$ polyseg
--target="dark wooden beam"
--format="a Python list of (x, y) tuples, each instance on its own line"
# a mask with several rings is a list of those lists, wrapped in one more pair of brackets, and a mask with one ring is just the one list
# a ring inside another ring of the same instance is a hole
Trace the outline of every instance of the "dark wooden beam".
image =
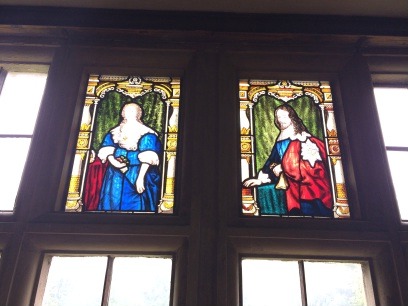
[(400, 18), (389, 18), (358, 16), (299, 15), (249, 14), (205, 12), (177, 12), (99, 9), (42, 7), (10, 6), (0, 6), (0, 24), (20, 26), (20, 25), (94, 28), (129, 29), (166, 30), (199, 31), (230, 32), (267, 33), (329, 34), (340, 35), (361, 35), (408, 36), (408, 19)]

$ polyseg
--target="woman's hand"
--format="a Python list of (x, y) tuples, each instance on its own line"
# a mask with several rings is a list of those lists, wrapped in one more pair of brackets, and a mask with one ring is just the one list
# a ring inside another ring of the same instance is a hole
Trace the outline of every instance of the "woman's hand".
[(120, 161), (116, 159), (113, 155), (109, 155), (108, 158), (109, 163), (114, 167), (121, 170), (124, 173), (128, 170), (127, 167), (126, 163)]
[(144, 181), (145, 175), (150, 165), (146, 163), (142, 163), (140, 169), (138, 176), (135, 183), (135, 187), (137, 192), (139, 193), (143, 193), (145, 190)]
[(136, 181), (135, 186), (138, 193), (143, 193), (145, 190), (144, 182), (144, 178), (145, 177), (141, 178), (140, 175)]

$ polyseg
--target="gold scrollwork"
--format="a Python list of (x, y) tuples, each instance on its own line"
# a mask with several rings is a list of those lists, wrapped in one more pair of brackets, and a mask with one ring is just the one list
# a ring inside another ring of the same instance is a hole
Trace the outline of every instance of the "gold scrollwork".
[(244, 142), (246, 143), (241, 143), (241, 152), (250, 153), (251, 151), (251, 143), (249, 142)]
[(347, 198), (347, 194), (345, 184), (343, 183), (336, 183), (336, 187), (337, 197), (342, 199), (346, 199)]
[(178, 131), (178, 126), (176, 125), (172, 126), (170, 126), (168, 127), (168, 131), (172, 133), (177, 133)]
[(337, 157), (331, 157), (331, 161), (333, 166), (335, 166), (336, 165), (338, 160), (341, 158)]
[(175, 108), (179, 108), (179, 99), (170, 99), (171, 105), (172, 106)]
[(251, 132), (250, 128), (245, 128), (244, 126), (241, 130), (241, 135), (250, 135), (250, 130)]
[(332, 93), (330, 92), (324, 92), (324, 96), (325, 102), (332, 102)]
[(337, 131), (333, 129), (334, 130), (327, 130), (328, 137), (337, 137)]
[(170, 151), (176, 151), (177, 147), (177, 134), (169, 134), (167, 140), (167, 150)]
[(90, 133), (88, 132), (80, 132), (78, 138), (77, 145), (77, 149), (87, 149), (89, 143), (89, 139)]
[(338, 139), (330, 139), (328, 140), (329, 144), (329, 150), (330, 154), (335, 155), (340, 155), (340, 150), (339, 143)]
[(324, 98), (322, 93), (320, 89), (321, 88), (307, 88), (303, 91), (308, 92), (314, 96), (318, 99), (319, 103), (322, 103)]
[(250, 137), (242, 136), (241, 139), (241, 152), (244, 153), (251, 153), (252, 146), (251, 145), (251, 139)]
[(171, 195), (169, 194), (173, 195), (174, 193), (174, 183), (175, 181), (174, 177), (168, 177), (167, 179), (166, 177), (166, 182), (165, 193)]
[(176, 152), (166, 152), (167, 161), (170, 161), (171, 158), (176, 156)]
[(83, 131), (89, 131), (91, 127), (91, 125), (89, 124), (83, 123), (82, 125), (81, 123), (80, 130)]
[(72, 176), (70, 180), (69, 189), (69, 193), (75, 193), (79, 191), (80, 180), (80, 176)]
[(245, 159), (246, 160), (248, 164), (250, 164), (252, 156), (251, 154), (241, 154), (241, 159)]
[(350, 211), (348, 206), (337, 206), (335, 210), (335, 212), (339, 217), (340, 218), (348, 218), (350, 215)]
[(172, 194), (165, 194), (161, 200), (159, 208), (159, 212), (164, 213), (172, 213), (174, 205), (174, 195)]
[(80, 202), (76, 199), (72, 200), (68, 199), (66, 203), (66, 210), (68, 211), (72, 211), (77, 210), (80, 206)]
[(242, 90), (240, 91), (239, 92), (239, 98), (242, 99), (247, 99), (247, 92), (246, 90)]

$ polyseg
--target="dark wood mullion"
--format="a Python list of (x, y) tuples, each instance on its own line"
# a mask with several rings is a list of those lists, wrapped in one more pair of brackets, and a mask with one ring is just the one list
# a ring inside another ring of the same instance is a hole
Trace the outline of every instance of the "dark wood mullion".
[(305, 273), (304, 266), (304, 262), (305, 261), (302, 260), (298, 261), (299, 270), (300, 282), (301, 290), (302, 306), (306, 306), (308, 305), (307, 303), (306, 286)]
[(114, 257), (110, 256), (108, 256), (107, 268), (106, 269), (104, 285), (103, 294), (101, 305), (102, 306), (108, 306), (109, 300), (110, 291), (112, 278), (112, 272)]
[(390, 146), (386, 146), (386, 150), (389, 151), (404, 151), (408, 152), (408, 147), (402, 147)]

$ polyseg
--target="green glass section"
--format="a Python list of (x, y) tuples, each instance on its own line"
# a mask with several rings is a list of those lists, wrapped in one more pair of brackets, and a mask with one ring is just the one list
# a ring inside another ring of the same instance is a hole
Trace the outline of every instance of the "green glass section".
[(274, 113), (277, 107), (283, 104), (288, 104), (293, 108), (302, 120), (309, 132), (309, 133), (323, 141), (324, 141), (324, 135), (320, 108), (313, 101), (310, 97), (304, 96), (289, 102), (285, 103), (271, 96), (264, 95), (260, 97), (254, 108), (254, 120), (255, 124), (254, 131), (256, 141), (255, 146), (256, 155), (255, 166), (256, 170), (259, 171), (267, 160), (271, 151), (280, 132), (274, 123), (275, 114)]
[(96, 116), (96, 121), (94, 137), (92, 146), (95, 151), (98, 151), (105, 135), (113, 128), (119, 124), (122, 119), (120, 115), (121, 110), (124, 104), (134, 102), (141, 106), (143, 110), (143, 114), (142, 119), (145, 124), (153, 129), (157, 132), (162, 143), (163, 143), (163, 134), (165, 127), (165, 104), (161, 99), (159, 93), (148, 93), (140, 97), (133, 99), (115, 91), (111, 91), (99, 102), (98, 109)]

